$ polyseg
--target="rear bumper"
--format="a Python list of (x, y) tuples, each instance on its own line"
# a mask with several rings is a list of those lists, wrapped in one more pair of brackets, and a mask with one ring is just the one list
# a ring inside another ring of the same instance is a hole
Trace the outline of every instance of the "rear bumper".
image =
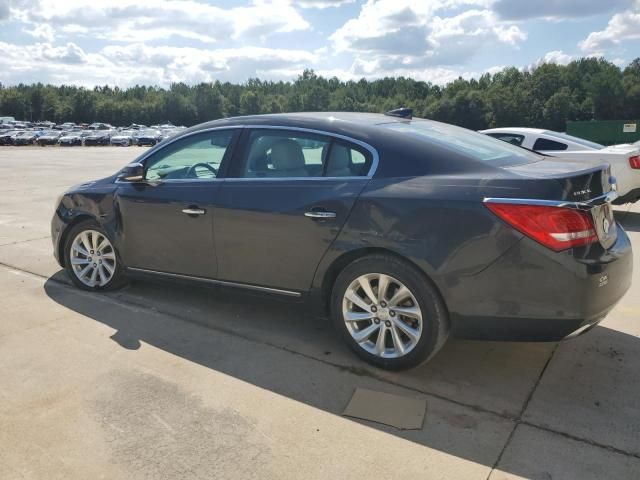
[(522, 341), (557, 341), (578, 332), (587, 330), (601, 321), (629, 289), (632, 275), (632, 253), (630, 241), (622, 228), (618, 226), (618, 236), (616, 243), (606, 252), (598, 245), (560, 252), (553, 252), (527, 238), (523, 239), (499, 259), (479, 274), (465, 278), (449, 292), (447, 300), (451, 316), (453, 335), (459, 338), (491, 340)]

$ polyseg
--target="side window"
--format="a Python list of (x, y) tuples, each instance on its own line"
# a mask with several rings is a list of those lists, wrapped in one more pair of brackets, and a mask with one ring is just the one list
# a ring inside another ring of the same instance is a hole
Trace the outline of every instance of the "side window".
[(323, 176), (324, 163), (330, 140), (329, 138), (309, 133), (293, 131), (277, 130), (254, 130), (250, 135), (240, 176), (247, 178), (319, 177)]
[(514, 145), (521, 146), (524, 139), (523, 135), (514, 134), (498, 133), (491, 133), (488, 135), (495, 138)]
[(370, 170), (372, 161), (371, 154), (364, 149), (341, 141), (335, 141), (331, 146), (329, 155), (327, 162), (326, 177), (333, 177), (366, 176)]
[(567, 150), (568, 145), (560, 142), (558, 142), (544, 138), (538, 138), (533, 146), (533, 150), (538, 151), (558, 151)]
[(210, 180), (217, 177), (221, 163), (235, 134), (235, 130), (227, 129), (200, 133), (178, 140), (155, 152), (145, 163), (145, 178), (152, 181), (163, 180)]

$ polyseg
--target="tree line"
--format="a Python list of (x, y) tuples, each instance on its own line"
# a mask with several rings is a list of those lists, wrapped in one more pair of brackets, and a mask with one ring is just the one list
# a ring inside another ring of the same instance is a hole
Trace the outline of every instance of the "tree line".
[(529, 126), (564, 131), (567, 120), (640, 119), (640, 57), (623, 69), (601, 58), (583, 58), (564, 65), (546, 63), (524, 70), (511, 67), (492, 74), (487, 73), (476, 79), (458, 79), (443, 86), (402, 77), (374, 80), (344, 81), (320, 76), (307, 69), (294, 82), (250, 80), (243, 84), (215, 82), (192, 85), (177, 82), (166, 89), (152, 86), (136, 86), (128, 88), (97, 86), (92, 89), (65, 85), (57, 86), (40, 84), (5, 86), (0, 83), (0, 116), (13, 116), (20, 120), (88, 123), (99, 121), (119, 125), (138, 123), (149, 125), (167, 121), (187, 126), (214, 119), (237, 115), (305, 111), (346, 111), (383, 112), (400, 106), (414, 109), (414, 115), (460, 125), (474, 130), (500, 126)]

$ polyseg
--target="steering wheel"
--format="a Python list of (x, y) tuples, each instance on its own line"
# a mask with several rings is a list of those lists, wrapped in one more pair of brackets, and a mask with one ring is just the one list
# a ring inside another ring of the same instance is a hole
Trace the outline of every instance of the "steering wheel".
[(186, 173), (186, 177), (189, 178), (199, 178), (195, 170), (199, 167), (203, 167), (213, 173), (214, 177), (218, 175), (218, 170), (214, 167), (206, 163), (197, 163), (189, 167), (189, 168)]

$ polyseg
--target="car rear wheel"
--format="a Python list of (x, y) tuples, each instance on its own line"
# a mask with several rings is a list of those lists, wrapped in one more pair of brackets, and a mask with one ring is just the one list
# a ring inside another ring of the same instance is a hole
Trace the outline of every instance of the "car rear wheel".
[(92, 291), (114, 289), (122, 286), (125, 282), (123, 265), (114, 247), (104, 231), (96, 222), (87, 221), (74, 226), (67, 236), (65, 248), (65, 267), (74, 284), (83, 289)]
[(331, 309), (334, 325), (351, 348), (365, 361), (382, 368), (396, 370), (414, 367), (426, 361), (434, 355), (444, 343), (448, 335), (448, 320), (445, 307), (437, 291), (415, 267), (395, 257), (386, 255), (371, 255), (359, 259), (350, 264), (338, 275), (332, 291)]

